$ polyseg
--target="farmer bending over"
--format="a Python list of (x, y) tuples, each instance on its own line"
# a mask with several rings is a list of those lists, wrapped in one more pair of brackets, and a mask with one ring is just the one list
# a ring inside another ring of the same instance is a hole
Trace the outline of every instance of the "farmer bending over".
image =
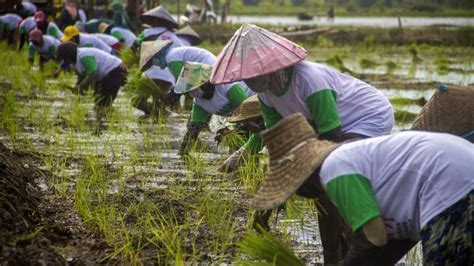
[(52, 36), (47, 35), (43, 35), (43, 34), (39, 29), (35, 29), (30, 32), (29, 37), (30, 43), (29, 41), (28, 60), (32, 65), (34, 63), (34, 59), (35, 53), (39, 53), (39, 61), (40, 69), (42, 69), (45, 62), (51, 60), (56, 60), (56, 54), (57, 48), (60, 44), (60, 41)]
[(80, 33), (78, 28), (74, 26), (67, 26), (64, 32), (64, 35), (62, 39), (61, 38), (62, 42), (66, 42), (70, 41), (75, 43), (79, 47), (91, 47), (96, 48), (105, 52), (109, 54), (115, 55), (115, 52), (113, 48), (109, 46), (98, 38), (92, 35), (88, 34)]
[(254, 208), (258, 210), (270, 209), (280, 205), (294, 193), (310, 199), (326, 195), (333, 201), (355, 234), (353, 244), (344, 261), (344, 265), (385, 265), (394, 264), (421, 239), (423, 249), (423, 265), (473, 265), (472, 244), (474, 201), (474, 145), (464, 139), (448, 134), (413, 131), (355, 141), (343, 144), (318, 139), (303, 115), (299, 113), (285, 118), (269, 130), (261, 133), (269, 152), (269, 168), (253, 202)]
[(72, 64), (75, 68), (78, 75), (78, 80), (77, 85), (73, 88), (73, 92), (84, 93), (90, 86), (94, 88), (94, 92), (96, 99), (96, 114), (98, 122), (102, 122), (102, 119), (111, 106), (118, 93), (119, 88), (126, 83), (127, 70), (120, 59), (107, 53), (95, 48), (78, 48), (76, 44), (72, 42), (66, 42), (59, 45), (57, 52), (57, 62), (63, 61), (67, 64)]

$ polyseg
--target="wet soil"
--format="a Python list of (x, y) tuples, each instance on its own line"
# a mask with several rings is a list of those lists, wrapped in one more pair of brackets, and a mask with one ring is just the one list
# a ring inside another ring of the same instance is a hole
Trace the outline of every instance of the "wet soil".
[(54, 265), (77, 264), (92, 264), (99, 263), (111, 250), (100, 237), (86, 230), (82, 225), (82, 221), (74, 211), (74, 205), (71, 199), (60, 198), (51, 190), (41, 188), (38, 184), (42, 183), (51, 177), (51, 173), (40, 169), (41, 165), (39, 155), (27, 152), (19, 152), (9, 149), (0, 143), (0, 260), (3, 265)]

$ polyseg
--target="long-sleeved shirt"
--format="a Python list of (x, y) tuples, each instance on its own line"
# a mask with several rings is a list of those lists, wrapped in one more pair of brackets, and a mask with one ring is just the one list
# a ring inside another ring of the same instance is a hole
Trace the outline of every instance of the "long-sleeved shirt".
[(29, 43), (28, 58), (28, 59), (33, 60), (34, 60), (34, 56), (36, 52), (37, 53), (42, 57), (46, 59), (55, 59), (57, 47), (59, 46), (60, 42), (59, 40), (52, 37), (53, 36), (44, 35), (43, 38), (44, 42), (43, 46), (39, 47), (35, 45), (31, 42)]
[(137, 36), (136, 41), (137, 46), (139, 47), (143, 41), (158, 40), (169, 40), (173, 42), (172, 46), (170, 47), (174, 48), (182, 46), (180, 39), (176, 36), (174, 32), (171, 31), (164, 27), (155, 27), (147, 29), (146, 29), (141, 33)]
[(341, 133), (355, 133), (370, 137), (390, 134), (394, 121), (394, 117), (391, 105), (387, 98), (378, 90), (366, 83), (351, 76), (344, 74), (324, 65), (306, 61), (302, 61), (287, 70), (289, 78), (279, 96), (269, 90), (259, 94), (262, 114), (267, 128), (270, 128), (282, 118), (298, 112), (302, 113), (318, 133), (323, 134), (341, 126)]

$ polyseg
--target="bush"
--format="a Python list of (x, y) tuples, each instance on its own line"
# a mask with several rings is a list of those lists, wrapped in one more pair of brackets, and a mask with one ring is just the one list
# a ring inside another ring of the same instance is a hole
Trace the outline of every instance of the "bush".
[(244, 0), (242, 1), (243, 5), (251, 6), (255, 6), (259, 5), (260, 1), (261, 0)]

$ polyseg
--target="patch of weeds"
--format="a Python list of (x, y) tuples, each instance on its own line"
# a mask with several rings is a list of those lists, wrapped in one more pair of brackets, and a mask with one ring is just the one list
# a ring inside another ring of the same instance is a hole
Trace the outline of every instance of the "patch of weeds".
[(334, 55), (325, 61), (327, 63), (333, 66), (341, 71), (349, 74), (353, 74), (353, 71), (352, 71), (345, 66), (342, 59), (340, 55), (336, 54), (337, 55)]
[(386, 71), (387, 76), (388, 74), (392, 74), (396, 69), (397, 68), (397, 64), (393, 61), (391, 60), (387, 60), (385, 63)]
[(419, 50), (417, 45), (416, 44), (412, 44), (408, 46), (408, 51), (410, 54), (412, 58), (412, 62), (415, 63), (421, 62), (422, 60), (419, 56)]
[(417, 114), (408, 111), (400, 110), (395, 110), (394, 114), (395, 118), (396, 121), (402, 123), (409, 123), (414, 121), (417, 115)]
[(359, 60), (359, 64), (362, 69), (368, 69), (376, 67), (379, 64), (373, 60), (372, 60), (368, 58), (364, 57)]

